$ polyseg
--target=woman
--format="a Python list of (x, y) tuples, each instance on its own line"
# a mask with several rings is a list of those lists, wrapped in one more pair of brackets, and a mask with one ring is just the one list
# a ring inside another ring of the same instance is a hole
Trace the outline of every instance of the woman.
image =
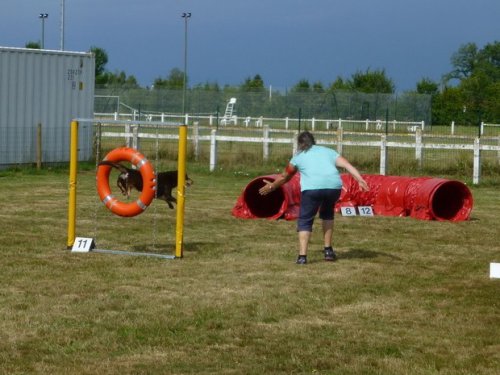
[(340, 196), (342, 186), (342, 182), (338, 168), (344, 168), (357, 180), (361, 189), (368, 191), (369, 187), (356, 168), (351, 165), (348, 160), (341, 156), (334, 150), (326, 147), (317, 145), (313, 136), (310, 132), (306, 131), (299, 134), (298, 139), (298, 153), (293, 157), (280, 177), (272, 182), (264, 179), (265, 185), (258, 191), (262, 195), (266, 195), (280, 187), (291, 179), (295, 173), (300, 172), (301, 197), (299, 218), (297, 224), (299, 243), (299, 254), (296, 264), (307, 264), (307, 252), (315, 216), (319, 209), (319, 216), (322, 220), (322, 225), (324, 241), (324, 260), (333, 262), (337, 257), (332, 247), (334, 207)]

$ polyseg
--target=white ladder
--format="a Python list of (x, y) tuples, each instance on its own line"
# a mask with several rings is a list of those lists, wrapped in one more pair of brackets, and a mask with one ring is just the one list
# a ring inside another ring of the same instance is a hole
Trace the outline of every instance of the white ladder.
[(237, 98), (231, 98), (228, 102), (226, 108), (224, 116), (221, 120), (221, 125), (226, 125), (231, 121), (233, 121), (236, 125), (236, 120), (233, 115), (234, 106), (236, 102)]

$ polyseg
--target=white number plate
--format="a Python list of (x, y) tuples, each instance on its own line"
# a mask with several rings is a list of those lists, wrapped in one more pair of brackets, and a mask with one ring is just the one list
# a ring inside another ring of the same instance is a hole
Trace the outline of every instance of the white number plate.
[(95, 244), (93, 238), (77, 237), (76, 237), (71, 251), (74, 252), (88, 252), (94, 248)]

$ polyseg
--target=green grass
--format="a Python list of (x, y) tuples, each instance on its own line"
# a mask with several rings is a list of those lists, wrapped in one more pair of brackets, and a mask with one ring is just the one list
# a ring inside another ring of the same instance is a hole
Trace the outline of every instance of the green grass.
[[(230, 213), (238, 195), (253, 176), (221, 172), (210, 174), (193, 165), (189, 173), (196, 183), (187, 190), (184, 259), (169, 260), (101, 254), (72, 254), (66, 248), (68, 174), (63, 170), (42, 171), (20, 170), (0, 173), (0, 220), (2, 224), (0, 275), (0, 374), (422, 374), (498, 374), (500, 370), (500, 280), (489, 279), (489, 262), (500, 261), (498, 234), (498, 214), (500, 207), (499, 187), (473, 187), (475, 203), (471, 221), (459, 223), (420, 221), (408, 218), (336, 218), (335, 238), (340, 260), (334, 264), (322, 262), (320, 226), (316, 224), (307, 267), (294, 265), (297, 250), (295, 222), (235, 219)], [(96, 237), (99, 248), (174, 253), (175, 212), (161, 202), (154, 202), (143, 215), (129, 219), (114, 217), (97, 201), (94, 172), (83, 167), (79, 174), (77, 236)]]

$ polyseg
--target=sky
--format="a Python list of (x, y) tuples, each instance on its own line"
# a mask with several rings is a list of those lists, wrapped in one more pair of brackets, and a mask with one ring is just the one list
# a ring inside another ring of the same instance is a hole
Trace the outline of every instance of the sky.
[(136, 0), (0, 0), (0, 47), (24, 47), (29, 41), (40, 42), (42, 34), (41, 12), (50, 14), (44, 22), (44, 44), (46, 49), (60, 50), (61, 44), (61, 4), (64, 3), (64, 49), (71, 51), (88, 51), (92, 45), (104, 49), (108, 55), (106, 70), (134, 75), (142, 86), (150, 86), (156, 78), (167, 78), (173, 68), (184, 69), (185, 12), (192, 13), (187, 22), (187, 73), (189, 85), (212, 83), (238, 85), (259, 73), (267, 87), (284, 90), (305, 79), (311, 83), (320, 82), (326, 87), (338, 77), (348, 79), (358, 71), (384, 70), (399, 92), (415, 89), (417, 82), (424, 78), (439, 82), (442, 76), (452, 70), (450, 58), (463, 44), (473, 42), (481, 49), (485, 44), (500, 40), (500, 0)]

